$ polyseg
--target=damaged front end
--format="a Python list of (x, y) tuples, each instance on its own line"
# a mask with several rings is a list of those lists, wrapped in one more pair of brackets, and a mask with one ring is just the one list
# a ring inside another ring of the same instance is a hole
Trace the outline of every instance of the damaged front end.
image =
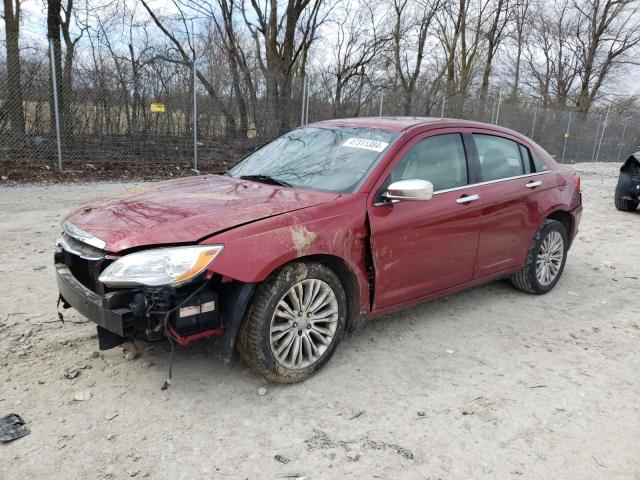
[[(173, 285), (162, 284), (164, 272), (156, 266), (151, 266), (142, 279), (139, 264), (123, 265), (123, 259), (149, 252), (164, 252), (172, 249), (155, 249), (119, 257), (112, 256), (75, 235), (71, 236), (67, 227), (58, 241), (58, 248), (54, 256), (57, 281), (60, 294), (59, 301), (65, 309), (72, 307), (97, 325), (99, 346), (101, 350), (113, 348), (129, 340), (139, 339), (152, 342), (167, 338), (181, 345), (186, 345), (195, 340), (213, 336), (222, 336), (222, 354), (225, 359), (230, 359), (238, 327), (254, 288), (254, 284), (237, 282), (213, 273), (206, 268), (208, 264), (201, 254), (195, 261), (196, 270), (181, 274), (181, 258), (171, 260), (165, 270), (174, 275)], [(209, 247), (178, 247), (173, 250), (189, 248), (201, 249)], [(149, 277), (149, 271), (156, 276)]]
[(615, 195), (617, 203), (620, 200), (626, 204), (632, 204), (636, 206), (640, 200), (640, 152), (637, 152), (629, 156), (620, 169), (620, 173), (616, 189)]

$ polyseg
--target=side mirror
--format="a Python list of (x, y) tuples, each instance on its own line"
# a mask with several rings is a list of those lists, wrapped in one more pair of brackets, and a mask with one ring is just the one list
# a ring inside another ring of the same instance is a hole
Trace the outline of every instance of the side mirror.
[(431, 199), (433, 194), (434, 188), (433, 184), (428, 181), (417, 179), (411, 179), (409, 180), (402, 180), (394, 182), (388, 186), (386, 191), (382, 195), (385, 199), (393, 201), (422, 201)]

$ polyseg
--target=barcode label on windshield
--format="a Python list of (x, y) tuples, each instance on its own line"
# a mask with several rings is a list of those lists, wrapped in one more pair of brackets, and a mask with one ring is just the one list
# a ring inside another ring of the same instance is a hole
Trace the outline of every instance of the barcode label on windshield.
[(344, 147), (348, 147), (365, 149), (378, 152), (382, 152), (388, 145), (388, 143), (384, 142), (366, 139), (354, 138), (349, 138), (341, 145)]

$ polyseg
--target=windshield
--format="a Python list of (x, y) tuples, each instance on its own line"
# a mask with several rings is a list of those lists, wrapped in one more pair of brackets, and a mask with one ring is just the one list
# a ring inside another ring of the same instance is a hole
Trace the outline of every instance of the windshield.
[(390, 146), (398, 137), (400, 133), (366, 128), (312, 127), (306, 127), (291, 131), (266, 145), (250, 155), (230, 170), (229, 175), (236, 178), (245, 177), (250, 180), (287, 185), (296, 188), (303, 188), (340, 193), (353, 193), (363, 179), (373, 168)]

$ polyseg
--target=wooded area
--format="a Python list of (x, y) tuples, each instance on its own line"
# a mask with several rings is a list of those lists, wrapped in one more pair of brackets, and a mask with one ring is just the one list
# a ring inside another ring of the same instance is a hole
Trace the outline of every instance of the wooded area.
[[(256, 146), (304, 122), (337, 117), (388, 115), (444, 116), (476, 119), (508, 126), (529, 135), (565, 161), (615, 160), (640, 142), (639, 98), (640, 84), (640, 0), (376, 0), (174, 0), (164, 3), (147, 0), (47, 0), (27, 11), (23, 0), (3, 0), (4, 39), (0, 64), (0, 147), (5, 161), (56, 160), (55, 117), (52, 70), (55, 74), (62, 148), (66, 159), (96, 162), (189, 162), (193, 156), (194, 84), (197, 103), (196, 126), (202, 161), (230, 164)], [(164, 104), (164, 112), (151, 111), (152, 102)]]

